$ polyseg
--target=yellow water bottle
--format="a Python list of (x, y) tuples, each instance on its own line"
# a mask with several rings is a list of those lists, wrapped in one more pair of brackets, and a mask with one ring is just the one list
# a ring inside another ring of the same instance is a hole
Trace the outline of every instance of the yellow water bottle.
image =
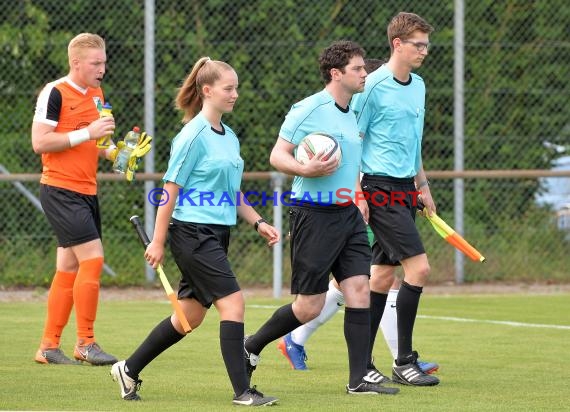
[[(111, 139), (112, 137), (112, 133), (97, 139), (97, 140), (96, 144), (98, 149), (107, 149), (110, 145)], [(103, 107), (100, 113), (100, 118), (107, 117), (113, 117), (111, 104), (107, 102)]]

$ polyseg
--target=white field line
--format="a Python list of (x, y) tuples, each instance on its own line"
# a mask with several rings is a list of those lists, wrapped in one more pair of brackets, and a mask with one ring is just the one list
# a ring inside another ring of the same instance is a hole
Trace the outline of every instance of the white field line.
[(501, 325), (516, 327), (535, 328), (557, 329), (564, 330), (570, 330), (570, 325), (542, 324), (526, 323), (522, 322), (508, 321), (491, 320), (477, 319), (462, 318), (456, 317), (436, 316), (418, 315), (418, 318), (438, 320), (444, 320), (458, 322), (477, 323), (481, 323)]
[[(418, 315), (417, 317), (422, 319), (439, 320), (468, 323), (479, 323), (501, 325), (514, 327), (533, 328), (555, 329), (562, 330), (570, 330), (570, 325), (542, 324), (526, 323), (522, 322), (476, 319), (442, 316), (438, 316)], [(280, 306), (272, 305), (246, 305), (247, 308), (264, 309), (276, 309)], [(345, 312), (341, 310), (340, 312)]]

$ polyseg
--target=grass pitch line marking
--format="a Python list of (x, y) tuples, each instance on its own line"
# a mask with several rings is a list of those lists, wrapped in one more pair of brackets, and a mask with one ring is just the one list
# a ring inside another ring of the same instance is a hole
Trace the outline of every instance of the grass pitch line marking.
[(547, 324), (539, 324), (519, 322), (509, 321), (488, 320), (480, 319), (474, 319), (454, 317), (437, 316), (419, 315), (418, 314), (418, 318), (438, 320), (444, 320), (457, 322), (478, 323), (483, 323), (509, 326), (516, 327), (539, 328), (553, 329), (566, 330), (570, 330), (570, 326), (563, 325)]
[[(417, 318), (436, 320), (441, 320), (468, 323), (480, 323), (502, 325), (515, 327), (536, 328), (554, 329), (563, 330), (570, 330), (570, 326), (564, 325), (542, 324), (526, 323), (522, 322), (476, 319), (454, 317), (440, 316), (418, 315)], [(280, 306), (274, 305), (246, 305), (246, 308), (267, 309), (276, 309)], [(344, 313), (344, 310), (338, 311)]]

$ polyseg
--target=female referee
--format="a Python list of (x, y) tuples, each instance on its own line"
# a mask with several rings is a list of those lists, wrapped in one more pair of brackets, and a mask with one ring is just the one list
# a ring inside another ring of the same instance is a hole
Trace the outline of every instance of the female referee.
[[(281, 239), (278, 231), (270, 225), (250, 206), (237, 198), (242, 196), (240, 186), (244, 166), (237, 136), (222, 120), (222, 114), (231, 112), (238, 97), (238, 76), (229, 64), (202, 56), (195, 64), (179, 90), (175, 101), (176, 107), (184, 113), (182, 131), (173, 139), (168, 167), (163, 179), (164, 183), (162, 195), (166, 201), (158, 207), (153, 238), (145, 253), (146, 260), (155, 268), (163, 261), (167, 236), (169, 234), (172, 254), (182, 275), (178, 293), (178, 299), (192, 328), (198, 328), (212, 303), (220, 314), (220, 345), (227, 372), (234, 390), (233, 404), (250, 406), (270, 405), (276, 402), (277, 398), (266, 396), (250, 387), (244, 362), (244, 298), (227, 257), (231, 226), (236, 224), (237, 213), (255, 228), (272, 246)], [(159, 354), (182, 339), (185, 335), (177, 315), (173, 314), (159, 323), (130, 357), (113, 365), (110, 374), (119, 384), (124, 400), (140, 400), (137, 390), (140, 386), (139, 373)], [(202, 196), (207, 192), (212, 202), (204, 202)]]

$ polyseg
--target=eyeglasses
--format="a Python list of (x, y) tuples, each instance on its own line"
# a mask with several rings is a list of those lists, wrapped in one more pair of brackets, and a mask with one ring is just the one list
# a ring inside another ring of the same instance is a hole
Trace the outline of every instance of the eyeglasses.
[(415, 46), (418, 52), (420, 52), (425, 50), (428, 51), (431, 44), (429, 42), (427, 43), (419, 42), (408, 40), (401, 40), (402, 43), (407, 43), (411, 44)]

